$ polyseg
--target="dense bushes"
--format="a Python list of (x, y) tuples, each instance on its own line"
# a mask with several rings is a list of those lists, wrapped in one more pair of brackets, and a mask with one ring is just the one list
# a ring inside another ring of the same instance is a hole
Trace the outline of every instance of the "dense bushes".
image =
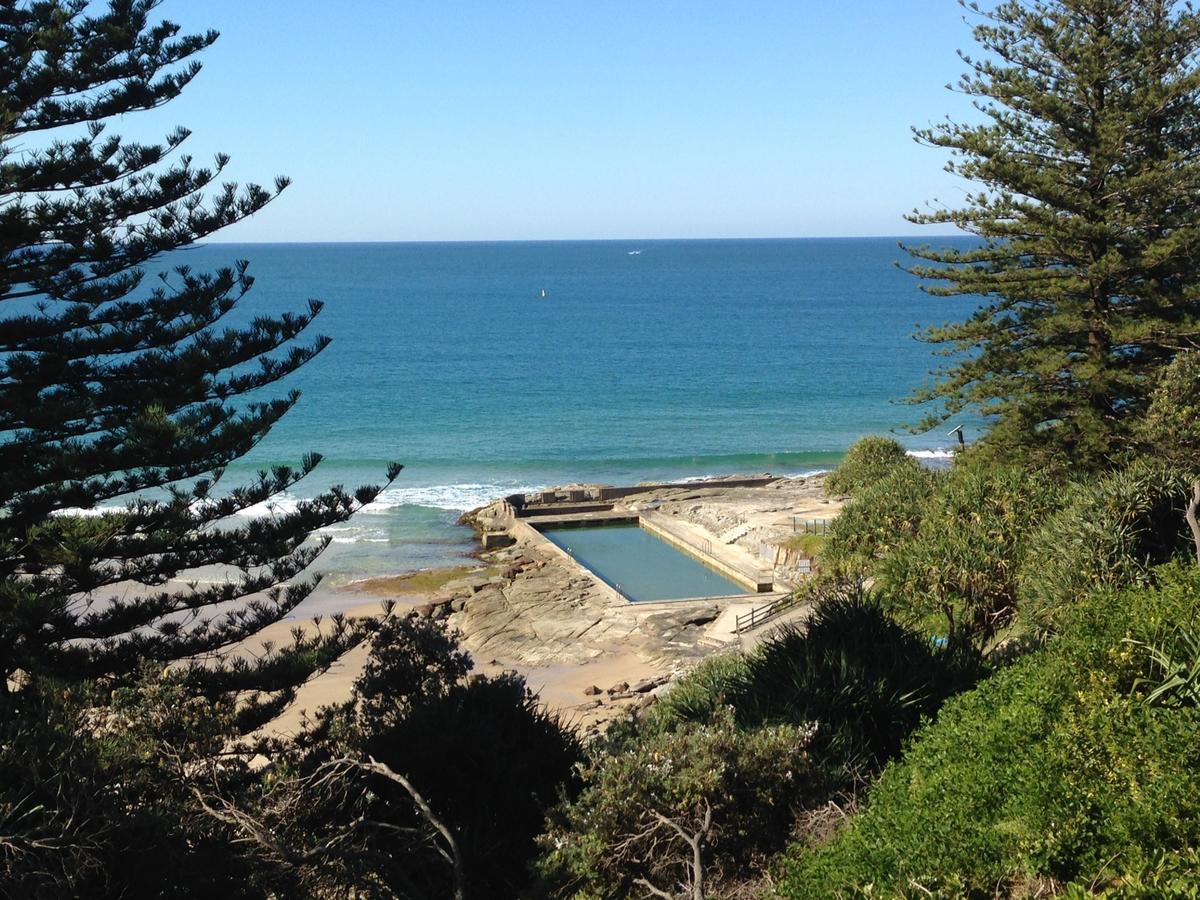
[(907, 454), (903, 447), (894, 439), (877, 436), (869, 436), (861, 439), (851, 446), (841, 464), (825, 478), (825, 490), (832, 495), (855, 495), (894, 471), (901, 468), (914, 469), (919, 468), (919, 464)]
[(891, 619), (858, 585), (824, 587), (804, 628), (783, 628), (751, 654), (709, 661), (676, 685), (648, 716), (642, 730), (660, 732), (688, 722), (704, 722), (724, 707), (732, 709), (740, 726), (747, 729), (776, 724), (816, 724), (813, 750), (835, 768), (872, 769), (898, 753), (903, 740), (924, 718), (933, 714), (948, 696), (970, 685), (981, 671), (975, 656), (935, 646), (924, 636)]
[(1077, 487), (1061, 511), (1047, 518), (1031, 539), (1029, 552), (1019, 572), (1022, 621), (1032, 630), (1044, 636), (1052, 632), (1063, 612), (1101, 586), (1119, 587), (1148, 580), (1150, 569), (1189, 545), (1183, 513), (1191, 483), (1183, 471), (1141, 462), (1128, 469)]
[(554, 819), (542, 868), (560, 896), (626, 897), (636, 877), (666, 890), (688, 881), (686, 842), (658, 817), (667, 817), (692, 836), (702, 829), (705, 812), (712, 809), (712, 833), (706, 838), (714, 879), (745, 875), (758, 857), (780, 846), (793, 830), (797, 812), (828, 803), (899, 752), (905, 738), (952, 693), (968, 685), (979, 672), (974, 660), (934, 646), (923, 636), (894, 622), (857, 585), (825, 593), (804, 630), (784, 630), (747, 656), (724, 656), (707, 661), (680, 682), (641, 720), (614, 726), (585, 773), (586, 788), (576, 803), (564, 805)]
[(1125, 640), (1162, 640), (1165, 622), (1193, 629), (1200, 623), (1200, 571), (1172, 566), (1160, 571), (1159, 588), (1097, 593), (1068, 613), (1062, 634), (1046, 649), (1027, 657), (946, 705), (936, 723), (921, 732), (900, 762), (889, 769), (870, 793), (867, 809), (845, 834), (819, 853), (797, 851), (780, 867), (784, 897), (844, 896), (871, 886), (877, 895), (933, 892), (937, 896), (990, 896), (1040, 881), (1102, 883), (1114, 872), (1153, 868), (1158, 851), (1189, 853), (1200, 840), (1200, 796), (1193, 787), (1200, 770), (1200, 711), (1193, 707), (1171, 708), (1148, 703), (1140, 680), (1153, 672), (1144, 649)]
[(0, 896), (17, 898), (267, 896), (269, 886), (287, 890), (287, 877), (246, 850), (233, 829), (208, 815), (196, 802), (188, 782), (203, 775), (202, 764), (184, 760), (220, 760), (225, 784), (234, 791), (254, 780), (236, 756), (222, 755), (232, 713), (226, 704), (205, 702), (157, 674), (110, 696), (95, 685), (77, 684), (67, 687), (37, 678), (16, 692), (0, 691)]
[(895, 611), (916, 617), (954, 642), (984, 647), (998, 631), (1012, 620), (1018, 604), (1018, 570), (1032, 543), (1033, 531), (1061, 501), (1061, 487), (1044, 477), (1015, 468), (960, 467), (943, 477), (923, 505), (918, 532), (879, 561), (874, 570), (884, 595)]
[[(284, 748), (281, 778), (266, 799), (276, 827), (289, 843), (299, 847), (335, 846), (338, 852), (319, 854), (303, 872), (309, 890), (337, 894), (373, 885), (387, 896), (422, 898), (454, 895), (455, 870), (469, 896), (516, 896), (526, 885), (546, 809), (573, 787), (582, 751), (576, 736), (537, 704), (522, 679), (514, 675), (465, 677), (471, 662), (458, 648), (457, 637), (430, 620), (404, 617), (386, 620), (375, 637), (371, 657), (346, 704), (325, 710), (294, 749)], [(378, 768), (362, 767), (362, 762), (379, 763), (408, 781), (407, 785)], [(452, 849), (430, 815), (453, 835)], [(430, 808), (423, 814), (417, 794)]]
[[(823, 795), (822, 777), (807, 753), (808, 729), (784, 724), (745, 732), (737, 727), (729, 710), (717, 711), (706, 724), (691, 723), (628, 743), (623, 753), (597, 756), (583, 772), (587, 789), (553, 818), (544, 842), (548, 850), (541, 863), (546, 891), (557, 897), (602, 898), (647, 894), (644, 882), (671, 893), (698, 881), (712, 885), (743, 874), (754, 857), (779, 849), (794, 824), (796, 810), (810, 797)], [(700, 867), (687, 838), (698, 841)]]
[(878, 604), (854, 587), (819, 600), (804, 630), (784, 629), (747, 659), (745, 669), (725, 696), (743, 727), (780, 722), (817, 723), (813, 747), (832, 765), (854, 771), (876, 768), (898, 753), (905, 738), (924, 718), (935, 713), (945, 698), (971, 684), (978, 671), (972, 656), (933, 646), (925, 636), (908, 629), (886, 615)]
[(843, 579), (872, 577), (890, 612), (920, 621), (929, 632), (947, 635), (954, 642), (982, 647), (1013, 618), (1018, 605), (1018, 573), (1040, 523), (1063, 503), (1063, 487), (1046, 477), (1020, 469), (956, 465), (949, 473), (900, 467), (853, 498), (834, 522), (822, 554), (823, 570)]
[(827, 538), (821, 550), (822, 569), (843, 578), (861, 577), (869, 573), (879, 559), (894, 550), (918, 532), (927, 501), (945, 476), (916, 466), (900, 466), (870, 486), (865, 488), (847, 504), (831, 524)]

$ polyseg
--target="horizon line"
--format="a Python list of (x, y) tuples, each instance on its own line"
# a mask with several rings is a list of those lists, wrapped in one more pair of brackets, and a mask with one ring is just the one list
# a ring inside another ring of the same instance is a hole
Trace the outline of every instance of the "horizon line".
[[(610, 238), (492, 238), (470, 239), (378, 239), (356, 240), (202, 240), (187, 246), (214, 245), (342, 245), (408, 244), (425, 245), (458, 244), (535, 244), (558, 243), (643, 243), (736, 241), (740, 242), (761, 241), (773, 241), (888, 240), (905, 241), (914, 236), (881, 234), (877, 235), (782, 236), (760, 237), (667, 237), (645, 238), (632, 237)], [(922, 241), (976, 237), (969, 234), (958, 233), (921, 236)]]

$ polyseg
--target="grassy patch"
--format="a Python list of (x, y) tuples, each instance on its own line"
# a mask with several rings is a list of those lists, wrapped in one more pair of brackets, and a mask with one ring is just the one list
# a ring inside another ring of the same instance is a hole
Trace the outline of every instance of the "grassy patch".
[(825, 541), (825, 537), (821, 535), (805, 533), (794, 534), (782, 545), (789, 550), (799, 551), (811, 559), (816, 559)]

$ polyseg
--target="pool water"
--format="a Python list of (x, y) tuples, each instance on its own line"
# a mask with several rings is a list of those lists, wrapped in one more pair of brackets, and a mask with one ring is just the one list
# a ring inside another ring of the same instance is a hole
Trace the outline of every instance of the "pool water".
[(699, 561), (657, 538), (636, 524), (546, 529), (541, 533), (607, 583), (635, 602), (748, 594), (748, 588), (707, 567)]

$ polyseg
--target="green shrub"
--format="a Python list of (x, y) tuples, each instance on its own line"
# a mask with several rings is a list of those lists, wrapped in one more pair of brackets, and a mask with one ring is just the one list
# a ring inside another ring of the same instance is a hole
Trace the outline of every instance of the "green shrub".
[(709, 887), (745, 871), (755, 859), (782, 846), (794, 823), (795, 809), (812, 796), (826, 793), (807, 753), (808, 730), (787, 724), (745, 732), (737, 727), (728, 709), (713, 716), (707, 724), (685, 724), (631, 745), (625, 753), (597, 756), (583, 774), (587, 786), (575, 802), (564, 804), (551, 818), (539, 867), (546, 882), (542, 890), (554, 897), (613, 898), (647, 894), (639, 879), (671, 892), (694, 881), (692, 850), (675, 829), (690, 835), (705, 833), (702, 850), (703, 878)]
[(1018, 575), (1020, 616), (1026, 626), (1043, 637), (1053, 632), (1061, 613), (1099, 588), (1147, 583), (1152, 568), (1190, 545), (1183, 514), (1191, 483), (1183, 471), (1147, 463), (1140, 463), (1091, 483), (1075, 486), (1072, 497), (1059, 512), (1049, 517), (1034, 534)]
[(1200, 853), (1193, 847), (1181, 851), (1159, 852), (1149, 859), (1136, 859), (1129, 862), (1117, 859), (1103, 875), (1103, 879), (1098, 878), (1066, 885), (1062, 895), (1065, 900), (1200, 900)]
[(1113, 871), (1137, 872), (1164, 852), (1189, 853), (1200, 840), (1200, 794), (1194, 787), (1200, 772), (1200, 710), (1149, 705), (1137, 685), (1147, 672), (1145, 653), (1125, 639), (1150, 640), (1169, 622), (1193, 630), (1200, 621), (1200, 570), (1171, 565), (1160, 570), (1158, 588), (1099, 592), (1069, 611), (1061, 634), (1047, 647), (1021, 660), (944, 705), (937, 721), (918, 734), (901, 761), (889, 768), (868, 794), (866, 809), (843, 834), (822, 850), (793, 849), (779, 865), (779, 893), (788, 897), (846, 896), (872, 892), (876, 896), (996, 896), (1039, 881), (1104, 884)]
[(372, 895), (418, 898), (452, 896), (451, 867), (407, 790), (382, 774), (358, 770), (336, 779), (327, 767), (336, 759), (377, 760), (408, 779), (454, 836), (460, 850), (467, 893), (474, 896), (516, 896), (526, 887), (547, 810), (576, 787), (576, 765), (584, 757), (577, 735), (543, 709), (518, 675), (465, 677), (471, 660), (458, 649), (458, 635), (427, 619), (404, 617), (385, 620), (374, 639), (371, 656), (347, 704), (325, 710), (289, 756), (289, 775), (268, 799), (267, 807), (281, 812), (275, 828), (292, 847), (333, 845), (310, 863), (305, 874), (316, 895), (342, 896), (370, 886)]
[[(18, 898), (96, 897), (180, 897), (213, 896), (264, 897), (273, 892), (264, 888), (279, 874), (272, 861), (255, 859), (234, 830), (206, 814), (195, 801), (188, 778), (204, 776), (182, 761), (218, 757), (233, 732), (230, 703), (205, 701), (171, 680), (161, 677), (161, 665), (153, 675), (110, 696), (110, 689), (78, 682), (68, 687), (35, 677), (19, 691), (0, 693), (0, 896)], [(237, 797), (255, 778), (235, 755), (223, 757), (219, 774), (224, 794)], [(286, 879), (271, 886), (286, 891)]]
[(838, 496), (854, 496), (899, 468), (918, 469), (919, 465), (896, 440), (880, 436), (868, 436), (857, 441), (849, 449), (841, 464), (825, 477), (825, 489), (828, 494)]
[(677, 684), (649, 711), (637, 733), (643, 736), (710, 721), (727, 709), (733, 709), (739, 726), (748, 729), (777, 724), (817, 725), (812, 749), (834, 770), (875, 769), (898, 752), (904, 739), (924, 718), (934, 714), (946, 697), (970, 685), (980, 672), (976, 658), (934, 646), (926, 637), (895, 622), (857, 585), (838, 587), (824, 587), (804, 628), (784, 627), (747, 656), (723, 656), (704, 663)]
[(1200, 460), (1200, 351), (1190, 351), (1179, 354), (1162, 372), (1158, 384), (1152, 393), (1146, 416), (1139, 424), (1136, 434), (1139, 451), (1150, 458), (1169, 462), (1194, 470)]
[(894, 550), (918, 532), (929, 498), (946, 475), (917, 467), (901, 466), (863, 490), (847, 504), (833, 521), (821, 552), (821, 560), (824, 570), (845, 578), (861, 577), (870, 573), (879, 559)]
[(744, 671), (726, 688), (726, 697), (744, 728), (780, 722), (817, 724), (814, 748), (832, 766), (851, 770), (877, 768), (898, 753), (903, 742), (924, 718), (934, 714), (948, 696), (969, 686), (979, 673), (976, 658), (935, 646), (924, 636), (896, 622), (856, 586), (831, 592), (817, 603), (804, 629), (784, 628), (747, 658)]
[(1062, 501), (1062, 488), (1048, 478), (1016, 468), (965, 467), (952, 470), (925, 501), (916, 534), (892, 549), (875, 567), (878, 582), (896, 612), (929, 623), (940, 621), (938, 629), (956, 643), (969, 643), (981, 648), (1014, 617), (1017, 605), (1018, 569), (1030, 545), (1032, 532)]
[[(635, 730), (638, 737), (651, 735), (673, 730), (686, 723), (706, 723), (728, 706), (730, 697), (734, 695), (743, 681), (747, 665), (747, 657), (739, 653), (726, 653), (706, 659), (672, 685), (670, 689), (648, 710)], [(610, 730), (612, 738), (621, 738), (621, 723), (616, 723)]]
[(786, 541), (784, 545), (788, 550), (796, 550), (803, 554), (811, 560), (816, 560), (820, 555), (827, 538), (823, 535), (807, 533), (801, 533), (795, 535)]

